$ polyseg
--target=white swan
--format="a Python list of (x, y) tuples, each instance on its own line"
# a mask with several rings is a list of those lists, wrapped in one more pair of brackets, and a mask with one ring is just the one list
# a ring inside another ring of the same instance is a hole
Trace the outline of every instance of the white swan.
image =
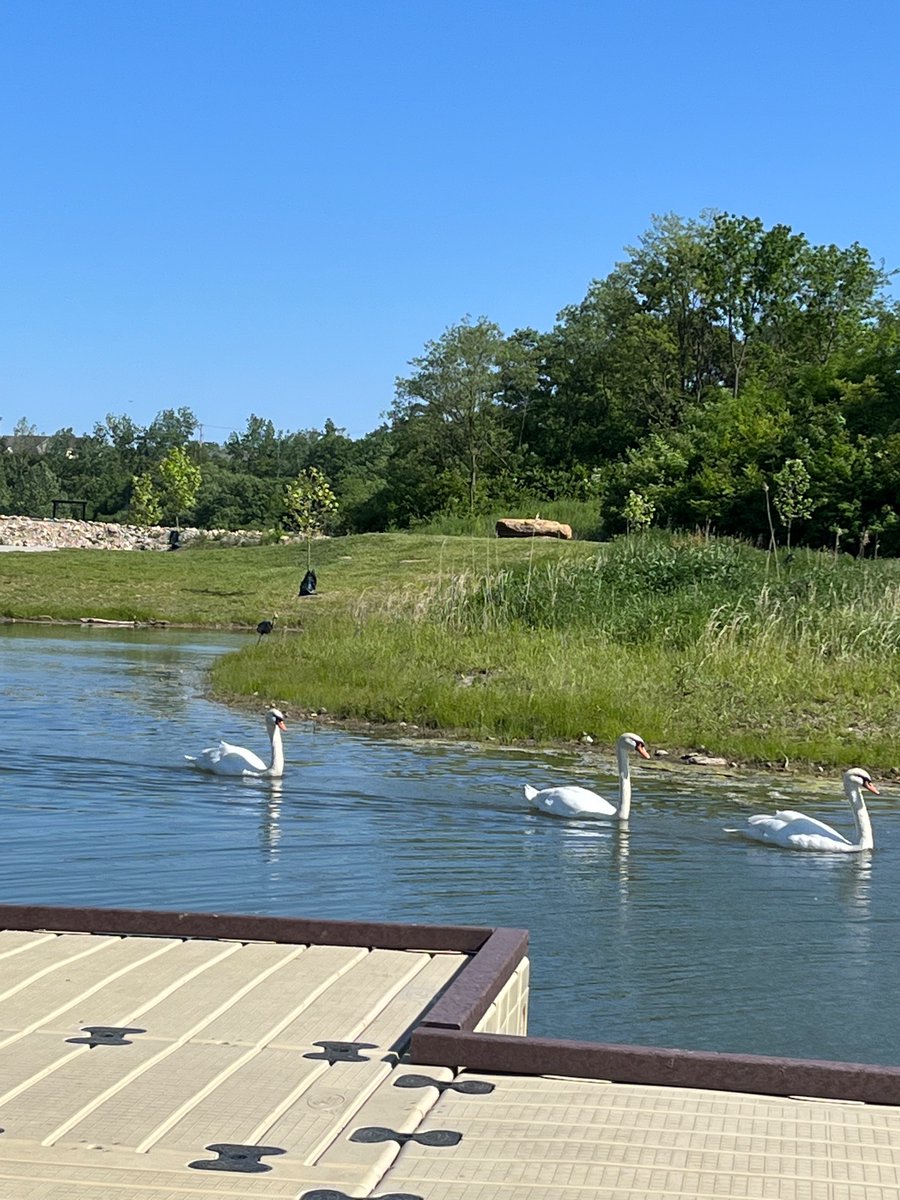
[(221, 741), (217, 746), (206, 748), (196, 756), (184, 755), (185, 759), (193, 764), (197, 769), (221, 775), (275, 778), (282, 776), (284, 768), (284, 761), (281, 732), (286, 730), (283, 713), (275, 708), (270, 708), (265, 717), (267, 730), (271, 745), (270, 763), (266, 763), (250, 750)]
[(854, 818), (857, 840), (853, 842), (827, 824), (798, 812), (787, 810), (777, 812), (773, 815), (756, 815), (749, 817), (745, 827), (725, 830), (757, 841), (798, 851), (859, 852), (872, 849), (874, 845), (871, 822), (863, 797), (863, 789), (875, 794), (879, 794), (867, 771), (861, 768), (850, 768), (843, 774), (843, 788)]
[(646, 760), (650, 757), (643, 739), (639, 735), (624, 732), (617, 740), (616, 747), (619, 781), (619, 802), (617, 807), (593, 791), (577, 785), (570, 785), (539, 790), (524, 784), (524, 794), (527, 801), (542, 812), (561, 817), (616, 816), (621, 821), (627, 821), (630, 813), (631, 799), (631, 788), (629, 750), (634, 750)]

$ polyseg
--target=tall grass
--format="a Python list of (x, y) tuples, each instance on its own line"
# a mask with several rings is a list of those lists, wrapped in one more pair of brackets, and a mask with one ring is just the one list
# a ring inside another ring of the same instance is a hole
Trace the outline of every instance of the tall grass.
[(678, 642), (696, 637), (712, 606), (743, 590), (752, 590), (762, 579), (757, 555), (741, 544), (723, 541), (679, 542), (659, 537), (625, 539), (602, 548), (593, 559), (517, 564), (489, 576), (470, 574), (458, 576), (433, 605), (435, 618), (461, 630), (469, 626), (495, 630), (516, 622), (531, 628), (583, 628), (624, 644), (636, 644), (661, 635)]
[(589, 734), (609, 743), (625, 728), (636, 729), (652, 742), (687, 747), (700, 745), (738, 759), (798, 759), (832, 765), (855, 759), (874, 767), (895, 766), (900, 758), (900, 671), (900, 563), (863, 563), (807, 553), (775, 571), (772, 558), (737, 542), (661, 537), (623, 539), (581, 559), (525, 560), (502, 568), (450, 572), (406, 592), (358, 597), (347, 620), (317, 626), (316, 636), (254, 663), (222, 662), (217, 669), (218, 684), (240, 692), (258, 691), (267, 679), (275, 695), (294, 704), (323, 706), (343, 717), (406, 722), (430, 729), (511, 740), (558, 741)]
[(590, 541), (600, 541), (600, 513), (597, 501), (560, 500), (550, 501), (526, 498), (514, 504), (493, 509), (488, 513), (470, 515), (454, 513), (440, 513), (416, 525), (415, 532), (431, 535), (493, 537), (497, 520), (510, 517), (529, 518), (536, 516), (569, 525), (576, 539)]
[(702, 642), (721, 651), (726, 643), (756, 643), (769, 649), (795, 647), (806, 653), (832, 657), (878, 658), (900, 647), (900, 570), (893, 564), (858, 563), (807, 552), (803, 562), (792, 561), (791, 569), (775, 574), (767, 556), (736, 541), (647, 536), (623, 539), (604, 548), (592, 559), (520, 563), (489, 575), (465, 572), (432, 597), (431, 616), (461, 631), (470, 628), (498, 631), (516, 622), (533, 629), (583, 629), (624, 646), (659, 642), (671, 648)]

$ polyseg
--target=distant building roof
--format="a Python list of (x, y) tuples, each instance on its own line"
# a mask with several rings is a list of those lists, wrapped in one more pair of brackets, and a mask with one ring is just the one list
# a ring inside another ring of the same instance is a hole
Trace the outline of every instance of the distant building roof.
[[(29, 453), (39, 455), (44, 454), (47, 450), (49, 442), (54, 435), (12, 434), (0, 437), (0, 448), (9, 453)], [(70, 439), (70, 445), (75, 448), (83, 439), (73, 435)]]

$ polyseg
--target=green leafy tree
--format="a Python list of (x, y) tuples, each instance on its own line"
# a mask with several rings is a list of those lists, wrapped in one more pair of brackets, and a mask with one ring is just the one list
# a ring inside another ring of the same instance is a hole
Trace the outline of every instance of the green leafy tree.
[(182, 406), (178, 410), (168, 409), (161, 410), (142, 434), (141, 439), (145, 451), (150, 458), (157, 459), (175, 449), (184, 449), (192, 437), (199, 424), (198, 420), (190, 408)]
[(59, 497), (69, 499), (80, 499), (86, 501), (86, 513), (94, 519), (108, 519), (112, 516), (128, 516), (123, 511), (127, 506), (131, 491), (132, 474), (126, 472), (115, 449), (104, 440), (93, 435), (76, 436), (70, 427), (58, 431), (48, 439), (43, 457), (59, 480)]
[(502, 390), (502, 369), (508, 357), (506, 341), (499, 327), (482, 317), (476, 323), (467, 318), (446, 330), (439, 340), (427, 343), (424, 354), (410, 361), (415, 373), (396, 380), (396, 399), (391, 411), (398, 447), (428, 463), (430, 473), (455, 473), (464, 483), (466, 500), (470, 514), (475, 511), (482, 474), (492, 469), (499, 470), (507, 464), (511, 438), (499, 401)]
[(760, 219), (716, 213), (701, 234), (704, 281), (711, 317), (726, 332), (732, 395), (737, 396), (740, 392), (745, 370), (758, 343), (774, 325), (781, 321), (794, 296), (800, 278), (799, 271), (807, 245), (803, 235), (794, 235), (788, 226), (778, 225), (767, 231)]
[(857, 346), (868, 322), (876, 318), (884, 307), (879, 294), (888, 282), (886, 273), (874, 264), (868, 250), (854, 242), (849, 248), (842, 249), (834, 245), (808, 246), (804, 259), (802, 280), (799, 288), (792, 329), (795, 339), (795, 353), (801, 361), (825, 364), (834, 352)]
[(177, 527), (182, 515), (194, 506), (202, 480), (201, 470), (191, 462), (186, 451), (178, 446), (174, 446), (158, 465), (158, 484), (159, 500), (163, 515), (168, 520), (174, 520)]
[(655, 503), (655, 523), (681, 528), (701, 527), (757, 539), (765, 534), (767, 523), (761, 482), (785, 456), (785, 443), (793, 429), (782, 398), (775, 392), (753, 385), (738, 399), (722, 388), (709, 400), (688, 407), (680, 426), (653, 432), (628, 451), (622, 461), (598, 471), (603, 518), (609, 534), (620, 530), (625, 521), (624, 507), (631, 489)]
[(214, 461), (204, 461), (203, 478), (193, 510), (198, 527), (209, 529), (270, 529), (279, 521), (282, 511), (282, 485), (271, 479), (261, 479), (248, 473), (229, 469), (229, 465)]
[(335, 481), (334, 488), (340, 507), (338, 531), (342, 533), (375, 531), (386, 528), (389, 523), (387, 513), (388, 492), (386, 484), (387, 465), (391, 452), (391, 432), (385, 424), (352, 443), (352, 455), (346, 463), (339, 479)]
[(22, 417), (14, 426), (12, 435), (0, 444), (0, 453), (3, 459), (4, 490), (7, 497), (3, 505), (8, 513), (38, 518), (50, 516), (52, 498), (59, 495), (59, 480), (44, 452), (48, 439), (40, 437), (35, 426)]
[(639, 341), (666, 351), (666, 382), (672, 406), (680, 409), (679, 400), (700, 397), (707, 387), (720, 385), (723, 374), (723, 340), (717, 327), (709, 286), (705, 241), (711, 217), (707, 214), (700, 220), (685, 220), (673, 214), (655, 217), (650, 230), (642, 236), (637, 247), (629, 247), (630, 259), (619, 265), (615, 273), (628, 290), (638, 307), (628, 324), (639, 336)]
[(539, 336), (523, 330), (508, 339), (514, 364), (522, 364), (515, 375), (505, 371), (503, 397), (516, 446), (535, 458), (535, 469), (570, 470), (580, 463), (592, 465), (622, 455), (640, 436), (649, 423), (670, 410), (669, 351), (651, 336), (642, 337), (648, 326), (642, 323), (638, 302), (621, 279), (594, 282), (582, 303), (564, 308), (553, 331)]
[(158, 525), (162, 516), (162, 510), (157, 490), (153, 478), (152, 472), (148, 470), (139, 475), (132, 478), (132, 494), (130, 504), (130, 514), (134, 523), (143, 527)]
[(780, 518), (786, 529), (786, 543), (789, 551), (791, 546), (791, 531), (793, 522), (798, 519), (809, 518), (812, 514), (814, 506), (809, 494), (810, 484), (810, 474), (801, 459), (788, 459), (774, 477), (775, 488), (773, 502)]
[(23, 456), (12, 455), (12, 462), (7, 463), (7, 482), (14, 499), (10, 511), (18, 514), (37, 518), (48, 517), (51, 512), (51, 500), (59, 494), (59, 486), (57, 478), (46, 462), (38, 458), (29, 460)]
[(231, 434), (226, 443), (226, 450), (236, 469), (261, 477), (271, 477), (281, 473), (281, 438), (270, 420), (251, 414), (247, 421), (244, 432)]
[(628, 532), (644, 532), (651, 526), (656, 507), (653, 502), (634, 490), (630, 490), (623, 509), (623, 514), (626, 520)]
[(309, 467), (286, 486), (284, 494), (284, 505), (287, 523), (306, 537), (307, 549), (307, 570), (311, 565), (311, 545), (313, 537), (324, 532), (330, 519), (338, 513), (339, 504), (326, 477), (316, 467)]
[(98, 443), (110, 446), (115, 454), (123, 472), (128, 476), (137, 474), (149, 467), (150, 463), (143, 441), (145, 431), (126, 415), (107, 414), (105, 421), (95, 423), (93, 435)]

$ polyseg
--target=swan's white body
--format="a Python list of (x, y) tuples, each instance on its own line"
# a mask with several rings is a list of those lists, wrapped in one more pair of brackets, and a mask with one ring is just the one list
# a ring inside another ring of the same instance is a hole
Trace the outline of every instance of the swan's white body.
[(619, 803), (615, 805), (591, 790), (577, 785), (568, 785), (538, 790), (528, 785), (524, 785), (524, 794), (527, 801), (537, 809), (550, 815), (565, 817), (613, 816), (622, 821), (627, 821), (630, 814), (631, 790), (629, 751), (634, 750), (643, 758), (650, 757), (642, 738), (637, 734), (624, 733), (617, 739), (616, 752), (619, 780)]
[(222, 741), (216, 746), (203, 749), (198, 756), (185, 755), (186, 760), (192, 763), (199, 770), (220, 775), (277, 778), (283, 775), (284, 761), (281, 733), (285, 730), (284, 715), (277, 709), (272, 708), (266, 712), (266, 725), (271, 745), (270, 762), (266, 763), (250, 750)]
[(757, 815), (749, 817), (746, 826), (736, 830), (726, 830), (760, 842), (798, 851), (853, 853), (873, 849), (874, 843), (871, 822), (862, 793), (864, 789), (877, 795), (878, 791), (867, 772), (859, 767), (845, 771), (843, 778), (844, 791), (853, 815), (857, 838), (854, 843), (827, 824), (798, 812), (787, 810), (777, 812), (773, 815)]

